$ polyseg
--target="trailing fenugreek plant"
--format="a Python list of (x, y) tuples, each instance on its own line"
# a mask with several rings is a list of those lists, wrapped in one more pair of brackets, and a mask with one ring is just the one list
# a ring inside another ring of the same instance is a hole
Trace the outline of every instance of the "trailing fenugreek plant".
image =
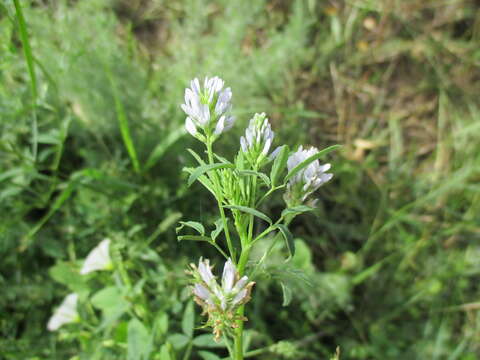
[[(239, 360), (244, 358), (243, 336), (245, 317), (245, 305), (251, 298), (254, 285), (253, 279), (256, 271), (272, 251), (276, 242), (284, 238), (290, 259), (294, 254), (294, 242), (288, 226), (295, 216), (313, 209), (315, 202), (310, 196), (320, 187), (334, 176), (328, 172), (330, 164), (320, 165), (319, 158), (338, 147), (332, 146), (321, 151), (314, 147), (305, 149), (301, 146), (292, 154), (287, 145), (279, 146), (273, 151), (274, 132), (265, 113), (254, 115), (240, 140), (240, 148), (232, 162), (214, 152), (213, 145), (220, 135), (232, 127), (235, 120), (231, 113), (232, 90), (224, 85), (224, 81), (217, 77), (206, 77), (202, 87), (198, 79), (194, 79), (185, 91), (185, 103), (181, 106), (187, 115), (185, 126), (187, 131), (206, 146), (206, 159), (192, 150), (188, 150), (198, 163), (198, 167), (185, 169), (190, 174), (188, 184), (198, 181), (213, 195), (218, 205), (219, 219), (214, 223), (215, 227), (208, 235), (203, 224), (193, 221), (182, 222), (177, 232), (186, 227), (194, 229), (198, 235), (179, 235), (178, 240), (201, 240), (215, 247), (226, 258), (220, 285), (216, 280), (209, 260), (200, 258), (198, 265), (192, 264), (188, 274), (192, 276), (191, 286), (195, 301), (202, 307), (203, 314), (208, 316), (204, 327), (211, 327), (216, 341), (224, 340), (232, 359)], [(275, 221), (258, 209), (275, 191), (284, 191), (285, 208)], [(273, 242), (260, 259), (252, 264), (248, 264), (252, 246), (268, 236), (274, 236)]]

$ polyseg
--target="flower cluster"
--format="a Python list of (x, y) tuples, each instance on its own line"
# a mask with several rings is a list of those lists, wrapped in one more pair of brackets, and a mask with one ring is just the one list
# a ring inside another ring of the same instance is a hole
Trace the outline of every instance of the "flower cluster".
[(240, 277), (233, 262), (229, 259), (225, 262), (222, 278), (221, 285), (218, 284), (214, 275), (208, 259), (203, 260), (201, 257), (198, 267), (191, 263), (192, 270), (188, 272), (194, 279), (192, 289), (195, 301), (202, 307), (204, 314), (208, 314), (208, 318), (206, 326), (212, 326), (215, 338), (218, 342), (223, 330), (228, 330), (237, 326), (236, 321), (240, 319), (247, 320), (235, 314), (238, 307), (246, 303), (250, 300), (250, 295), (254, 282), (250, 282), (247, 276)]
[(197, 78), (191, 81), (190, 88), (185, 89), (185, 103), (180, 106), (187, 115), (185, 126), (186, 130), (192, 135), (202, 141), (206, 141), (210, 137), (214, 139), (223, 132), (229, 130), (233, 125), (234, 121), (234, 117), (229, 114), (232, 106), (231, 104), (232, 92), (229, 87), (224, 88), (224, 81), (218, 77), (210, 78), (206, 77), (202, 88)]
[(245, 135), (241, 137), (240, 142), (242, 151), (245, 155), (248, 161), (254, 165), (260, 165), (262, 161), (266, 158), (272, 144), (274, 137), (274, 133), (271, 129), (271, 126), (265, 113), (260, 114), (256, 113), (250, 121), (249, 125), (246, 130)]
[[(305, 202), (308, 196), (318, 189), (322, 185), (330, 180), (334, 175), (326, 172), (332, 167), (329, 163), (322, 165), (316, 160), (297, 173), (287, 184), (287, 190), (284, 196), (286, 202), (289, 207), (297, 206)], [(317, 148), (313, 147), (307, 150), (300, 146), (297, 151), (288, 158), (287, 165), (289, 172), (298, 165), (310, 157), (319, 152)], [(314, 200), (311, 205), (314, 205)]]

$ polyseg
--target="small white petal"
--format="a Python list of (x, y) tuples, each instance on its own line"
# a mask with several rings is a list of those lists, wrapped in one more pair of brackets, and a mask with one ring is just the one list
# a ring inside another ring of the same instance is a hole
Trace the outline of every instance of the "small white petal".
[(248, 147), (245, 139), (243, 136), (240, 139), (240, 143), (242, 151), (245, 153), (249, 152), (248, 151)]
[(278, 146), (270, 155), (270, 157), (269, 155), (270, 160), (274, 160), (278, 155), (282, 147), (283, 146)]
[(197, 130), (195, 125), (191, 118), (189, 117), (186, 118), (185, 127), (186, 131), (192, 135), (193, 136), (195, 136), (197, 134)]
[(236, 270), (235, 266), (231, 260), (232, 259), (228, 259), (224, 266), (224, 268), (222, 278), (222, 282), (223, 290), (227, 293), (231, 291), (233, 286), (236, 274)]
[(80, 272), (81, 276), (95, 271), (108, 269), (111, 267), (112, 263), (109, 252), (110, 240), (106, 239), (98, 244), (88, 255), (85, 260)]
[(209, 260), (207, 259), (204, 260), (200, 259), (198, 267), (198, 271), (203, 281), (209, 286), (215, 281), (209, 264)]
[(74, 293), (67, 295), (59, 307), (48, 321), (47, 328), (50, 331), (55, 331), (59, 329), (63, 325), (69, 323), (75, 322), (78, 317), (77, 307), (78, 295)]
[(195, 295), (204, 300), (208, 300), (210, 297), (210, 293), (207, 288), (200, 284), (195, 284), (194, 287), (193, 291)]
[(247, 283), (248, 282), (248, 278), (247, 276), (243, 276), (240, 280), (238, 280), (234, 287), (233, 292), (237, 292), (243, 289)]
[(238, 304), (240, 302), (246, 297), (247, 293), (247, 289), (243, 289), (235, 296), (232, 302), (233, 307), (234, 306)]
[(225, 125), (225, 116), (221, 116), (216, 125), (214, 133), (215, 135), (219, 135), (223, 132)]

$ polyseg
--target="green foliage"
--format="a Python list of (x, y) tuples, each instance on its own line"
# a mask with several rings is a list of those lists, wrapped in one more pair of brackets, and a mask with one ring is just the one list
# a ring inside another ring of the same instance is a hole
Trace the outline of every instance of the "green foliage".
[[(249, 309), (250, 349), (264, 349), (251, 358), (277, 359), (295, 355), (296, 359), (329, 359), (339, 345), (341, 359), (474, 359), (479, 357), (478, 334), (478, 261), (480, 137), (478, 18), (474, 2), (462, 0), (435, 3), (411, 0), (338, 2), (292, 1), (171, 1), (64, 1), (48, 2), (0, 2), (0, 263), (0, 350), (4, 359), (175, 359), (192, 358), (215, 359), (228, 355), (223, 343), (216, 344), (210, 335), (190, 326), (185, 275), (186, 258), (217, 255), (201, 242), (177, 242), (174, 230), (177, 220), (201, 219), (206, 235), (217, 241), (224, 236), (210, 197), (193, 184), (187, 193), (187, 175), (180, 170), (193, 166), (184, 149), (191, 148), (203, 155), (193, 140), (185, 136), (179, 102), (188, 80), (197, 75), (220, 75), (234, 90), (235, 113), (241, 121), (216, 144), (231, 155), (237, 151), (239, 135), (255, 111), (265, 111), (278, 131), (279, 143), (310, 143), (321, 148), (337, 143), (344, 145), (339, 153), (332, 153), (334, 181), (321, 190), (317, 209), (291, 222), (296, 252), (287, 264), (288, 249), (273, 231), (256, 244), (253, 254), (258, 260), (270, 246), (276, 247), (254, 279), (257, 283)], [(80, 276), (78, 272), (87, 253), (106, 236), (116, 244), (112, 257), (120, 258), (126, 269)], [(52, 312), (70, 290), (81, 294), (79, 310), (87, 325), (67, 324), (56, 333), (46, 332), (46, 324)], [(288, 151), (271, 163), (270, 184), (280, 187)], [(274, 204), (261, 203), (260, 213), (281, 216), (281, 195), (274, 192)], [(196, 179), (208, 186), (208, 179), (202, 175)]]

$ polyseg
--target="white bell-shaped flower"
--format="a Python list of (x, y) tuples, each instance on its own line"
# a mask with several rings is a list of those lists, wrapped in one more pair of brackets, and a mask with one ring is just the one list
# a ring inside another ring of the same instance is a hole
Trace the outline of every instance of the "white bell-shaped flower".
[(110, 239), (104, 239), (89, 253), (84, 262), (81, 270), (80, 274), (84, 275), (94, 271), (103, 270), (108, 270), (112, 269), (112, 262), (109, 251), (110, 245)]
[(50, 331), (55, 331), (65, 324), (71, 323), (75, 322), (79, 320), (77, 309), (78, 295), (74, 293), (70, 293), (72, 294), (67, 295), (61, 304), (56, 310), (49, 320), (46, 328)]

